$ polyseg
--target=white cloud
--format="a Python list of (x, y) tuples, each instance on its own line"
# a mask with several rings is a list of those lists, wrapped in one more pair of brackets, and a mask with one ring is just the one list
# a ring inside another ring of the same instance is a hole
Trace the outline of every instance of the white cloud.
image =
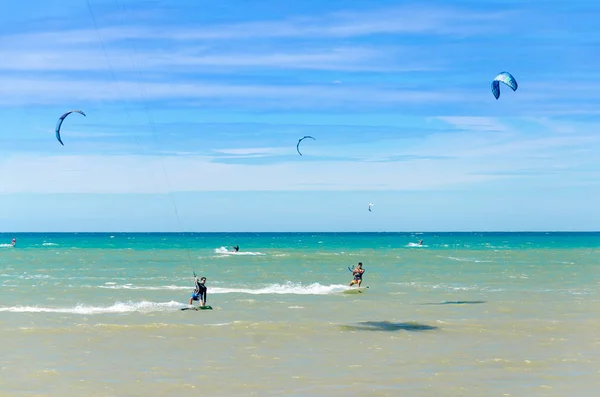
[[(309, 49), (293, 51), (245, 52), (231, 52), (227, 53), (194, 48), (167, 51), (158, 49), (138, 51), (120, 49), (108, 51), (106, 56), (104, 52), (88, 49), (52, 48), (48, 45), (41, 49), (24, 47), (0, 50), (0, 58), (4, 59), (0, 66), (0, 70), (21, 72), (26, 71), (107, 71), (109, 67), (117, 71), (164, 71), (168, 70), (172, 73), (197, 73), (201, 70), (223, 67), (232, 68), (278, 68), (349, 71), (424, 71), (437, 69), (436, 62), (397, 62), (399, 49), (377, 49), (345, 47), (321, 49)], [(402, 56), (406, 56), (406, 51), (401, 51)]]
[(186, 41), (270, 38), (319, 37), (344, 38), (378, 34), (456, 34), (461, 35), (482, 33), (490, 31), (490, 25), (494, 22), (499, 22), (496, 29), (508, 28), (499, 23), (505, 22), (506, 12), (493, 12), (477, 13), (454, 8), (442, 7), (404, 6), (365, 11), (339, 12), (317, 17), (298, 17), (275, 21), (257, 21), (195, 28), (171, 26), (162, 26), (153, 20), (153, 26), (143, 27), (135, 26), (113, 27), (104, 27), (97, 29), (83, 29), (60, 32), (43, 32), (5, 36), (6, 42), (16, 46), (30, 42), (48, 41), (60, 45), (96, 43), (100, 38), (105, 42), (146, 39), (151, 40), (165, 40)]
[(463, 143), (462, 147), (457, 148), (457, 154), (466, 157), (484, 157), (492, 155), (517, 155), (525, 153), (541, 155), (551, 152), (555, 154), (557, 149), (572, 149), (600, 143), (600, 137), (592, 133), (589, 126), (598, 126), (594, 123), (579, 125), (575, 123), (558, 122), (547, 118), (525, 118), (512, 121), (518, 124), (525, 121), (534, 122), (546, 129), (541, 135), (535, 134), (535, 136), (530, 132), (531, 128), (519, 128), (505, 125), (500, 119), (487, 117), (437, 117), (441, 120), (457, 127), (465, 133), (452, 134), (453, 139), (460, 139)]
[[(0, 174), (0, 193), (152, 193), (174, 191), (250, 191), (273, 190), (291, 191), (312, 190), (339, 191), (364, 190), (431, 190), (461, 187), (499, 179), (514, 180), (525, 178), (559, 188), (589, 177), (597, 164), (596, 148), (600, 150), (600, 137), (590, 132), (581, 131), (571, 134), (528, 134), (527, 130), (506, 132), (501, 128), (497, 132), (494, 119), (467, 118), (451, 119), (473, 129), (460, 132), (448, 132), (424, 136), (418, 139), (399, 139), (373, 145), (354, 145), (341, 142), (332, 147), (315, 147), (312, 154), (332, 157), (327, 161), (319, 161), (309, 156), (305, 161), (271, 162), (268, 157), (295, 152), (293, 147), (237, 147), (213, 149), (215, 156), (173, 153), (162, 157), (151, 156), (99, 155), (47, 157), (29, 154), (6, 156), (0, 159), (0, 168), (11, 171)], [(218, 161), (224, 158), (249, 158), (264, 157), (270, 164), (231, 164)], [(482, 126), (490, 126), (491, 132), (481, 133)], [(374, 162), (396, 158), (403, 161)]]
[(263, 100), (284, 99), (309, 101), (312, 105), (317, 100), (326, 100), (347, 103), (378, 103), (429, 102), (435, 101), (449, 102), (469, 96), (463, 93), (448, 93), (407, 90), (391, 90), (363, 87), (320, 85), (305, 86), (241, 85), (193, 82), (187, 83), (168, 83), (127, 81), (61, 80), (13, 78), (0, 78), (0, 105), (52, 104), (60, 100), (72, 102), (89, 101), (132, 100), (229, 98)]
[(493, 176), (471, 175), (469, 166), (458, 164), (441, 166), (432, 161), (420, 163), (418, 173), (407, 163), (361, 163), (345, 161), (324, 163), (316, 161), (299, 163), (282, 163), (267, 165), (245, 165), (214, 163), (207, 157), (198, 156), (176, 157), (110, 156), (69, 156), (51, 157), (29, 156), (14, 156), (1, 159), (0, 166), (11, 171), (0, 176), (0, 194), (23, 193), (156, 193), (172, 191), (224, 191), (291, 190), (408, 190), (431, 189), (479, 182), (497, 178)]
[(264, 156), (276, 154), (286, 154), (289, 150), (286, 148), (243, 148), (221, 149), (214, 149), (213, 152), (220, 153), (228, 155), (241, 156), (250, 156), (257, 155)]
[(486, 117), (464, 116), (443, 116), (437, 118), (440, 120), (453, 125), (462, 130), (481, 133), (488, 132), (510, 132), (512, 130), (501, 123), (501, 121), (496, 118)]
[[(585, 146), (600, 143), (600, 137), (591, 135), (585, 136), (570, 137), (566, 136), (549, 136), (531, 139), (521, 136), (520, 139), (516, 139), (491, 146), (478, 148), (471, 153), (472, 157), (482, 157), (503, 155), (512, 157), (527, 154), (533, 156), (555, 156), (551, 161), (557, 162), (563, 157), (558, 155), (557, 151), (562, 150), (572, 151)], [(568, 159), (569, 162), (580, 160), (577, 158)]]

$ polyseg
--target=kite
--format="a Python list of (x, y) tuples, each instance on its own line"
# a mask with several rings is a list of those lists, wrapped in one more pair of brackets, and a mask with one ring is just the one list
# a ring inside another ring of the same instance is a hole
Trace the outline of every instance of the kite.
[(298, 153), (302, 156), (302, 154), (299, 149), (299, 144), (300, 146), (301, 141), (307, 138), (312, 138), (310, 139), (317, 140), (314, 137), (310, 136), (304, 136), (303, 138), (299, 139), (298, 143), (297, 144), (297, 149)]
[(87, 116), (86, 115), (83, 111), (79, 110), (72, 110), (62, 115), (59, 119), (57, 123), (55, 133), (56, 131), (56, 137), (59, 142), (64, 146), (64, 144), (61, 139), (60, 133), (60, 129), (63, 122), (66, 117), (70, 114), (74, 112), (82, 114), (83, 116)]
[(502, 72), (495, 77), (491, 84), (491, 88), (492, 92), (496, 99), (498, 99), (500, 95), (500, 81), (510, 87), (513, 91), (517, 91), (518, 85), (516, 80), (509, 72)]

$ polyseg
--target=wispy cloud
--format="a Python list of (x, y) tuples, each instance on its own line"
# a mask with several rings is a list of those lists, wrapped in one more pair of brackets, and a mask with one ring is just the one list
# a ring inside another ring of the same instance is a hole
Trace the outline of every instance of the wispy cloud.
[[(216, 14), (222, 3), (206, 3), (200, 10), (194, 1), (163, 2), (90, 1), (91, 15), (86, 6), (58, 9), (36, 0), (40, 6), (13, 5), (21, 13), (8, 13), (0, 27), (0, 116), (3, 120), (0, 167), (11, 172), (0, 173), (0, 194), (62, 193), (157, 193), (185, 191), (342, 191), (355, 198), (362, 194), (383, 195), (385, 191), (444, 190), (444, 199), (454, 189), (457, 208), (473, 197), (492, 197), (498, 190), (523, 200), (522, 190), (543, 187), (557, 190), (593, 183), (598, 171), (600, 95), (595, 48), (598, 4), (564, 4), (554, 0), (522, 2), (462, 2), (454, 7), (443, 2), (383, 7), (378, 3), (348, 0), (343, 10), (331, 8), (343, 2), (298, 2), (278, 8), (263, 2), (252, 8), (240, 0), (226, 13)], [(498, 101), (490, 93), (490, 79), (502, 69), (513, 72), (520, 84), (516, 92), (505, 90)], [(89, 117), (69, 119), (63, 127), (64, 147), (55, 141), (53, 130), (58, 115), (69, 108), (83, 108)], [(316, 136), (298, 156), (295, 144), (303, 135)], [(408, 209), (420, 203), (407, 201)], [(248, 196), (238, 195), (245, 204)]]
[(2, 168), (14, 170), (0, 177), (0, 194), (31, 193), (164, 193), (170, 191), (224, 191), (305, 190), (311, 185), (317, 190), (342, 190), (346, 191), (378, 189), (385, 190), (410, 190), (435, 189), (490, 180), (491, 176), (469, 175), (469, 168), (447, 166), (439, 168), (432, 164), (421, 167), (418, 173), (400, 163), (364, 163), (341, 161), (326, 164), (328, 172), (322, 172), (325, 163), (317, 162), (271, 164), (267, 166), (214, 163), (209, 157), (197, 156), (176, 157), (130, 156), (70, 156), (50, 157), (12, 156), (1, 160)]
[(502, 123), (500, 120), (496, 118), (487, 117), (461, 116), (443, 116), (437, 118), (440, 120), (450, 124), (456, 127), (460, 130), (482, 133), (489, 132), (507, 132), (512, 131)]
[[(600, 144), (600, 137), (584, 128), (571, 128), (568, 135), (564, 133), (564, 124), (561, 129), (548, 128), (550, 122), (546, 119), (529, 118), (501, 120), (497, 118), (477, 117), (440, 117), (439, 119), (456, 127), (460, 132), (452, 134), (447, 139), (460, 140), (463, 144), (456, 148), (455, 154), (460, 156), (477, 158), (493, 156), (515, 156), (536, 157), (540, 158), (546, 155), (556, 155), (558, 150), (565, 150), (569, 151), (588, 146)], [(438, 143), (442, 144), (443, 139), (437, 139)]]
[(160, 50), (136, 52), (125, 50), (112, 50), (107, 57), (103, 52), (90, 49), (50, 49), (48, 45), (43, 50), (22, 48), (9, 50), (0, 50), (0, 57), (4, 60), (0, 65), (0, 70), (11, 71), (86, 71), (90, 72), (107, 71), (109, 67), (119, 71), (156, 71), (197, 74), (200, 70), (209, 71), (213, 68), (264, 68), (275, 69), (279, 68), (294, 69), (352, 71), (386, 71), (390, 72), (413, 71), (432, 71), (440, 68), (441, 62), (420, 61), (398, 62), (398, 55), (407, 56), (406, 52), (396, 48), (371, 49), (367, 48), (347, 48), (310, 49), (291, 52), (250, 52), (228, 53), (211, 49)]
[[(150, 154), (146, 156), (127, 155), (103, 156), (91, 153), (84, 156), (52, 156), (12, 155), (4, 156), (0, 163), (3, 168), (12, 170), (0, 176), (1, 193), (158, 193), (168, 191), (222, 191), (283, 190), (424, 190), (461, 187), (497, 180), (518, 180), (525, 177), (534, 178), (535, 174), (555, 178), (546, 182), (560, 188), (563, 175), (571, 175), (564, 183), (595, 174), (596, 154), (600, 147), (600, 138), (593, 133), (579, 132), (568, 134), (527, 136), (527, 131), (505, 132), (501, 129), (482, 133), (477, 126), (493, 124), (492, 120), (466, 118), (459, 121), (476, 129), (447, 132), (443, 135), (426, 135), (410, 140), (386, 140), (384, 146), (372, 144), (362, 145), (317, 141), (300, 157), (295, 151), (295, 141), (289, 140), (289, 146), (239, 146), (231, 139), (231, 147), (212, 148), (207, 147), (181, 153), (172, 153), (166, 148), (160, 157)], [(236, 180), (235, 185), (226, 181)], [(69, 178), (63, 175), (68, 170)], [(166, 180), (163, 169), (167, 171)]]
[(236, 156), (265, 156), (269, 155), (280, 154), (287, 150), (283, 148), (272, 148), (244, 148), (222, 149), (213, 149), (213, 152), (220, 154)]
[(495, 31), (503, 28), (501, 22), (509, 14), (505, 12), (477, 12), (451, 7), (404, 6), (357, 12), (350, 11), (330, 13), (321, 17), (295, 17), (277, 21), (260, 21), (218, 25), (200, 28), (181, 27), (169, 25), (147, 27), (131, 26), (117, 26), (94, 29), (81, 29), (62, 32), (51, 32), (20, 34), (5, 37), (15, 44), (45, 39), (58, 45), (91, 43), (97, 41), (100, 36), (104, 42), (147, 39), (151, 40), (189, 41), (239, 39), (312, 37), (321, 38), (345, 38), (378, 34), (432, 34), (437, 35), (454, 34), (463, 35), (490, 32), (490, 24), (496, 23)]
[(463, 93), (448, 93), (413, 90), (397, 90), (362, 87), (319, 85), (278, 86), (274, 85), (243, 85), (204, 83), (199, 82), (187, 83), (172, 83), (121, 81), (96, 81), (92, 80), (0, 78), (0, 105), (51, 104), (58, 100), (79, 101), (141, 100), (174, 99), (183, 100), (209, 98), (241, 98), (259, 100), (271, 99), (308, 100), (314, 105), (314, 101), (321, 99), (346, 103), (390, 103), (413, 102), (429, 102), (434, 101), (449, 102), (468, 97)]

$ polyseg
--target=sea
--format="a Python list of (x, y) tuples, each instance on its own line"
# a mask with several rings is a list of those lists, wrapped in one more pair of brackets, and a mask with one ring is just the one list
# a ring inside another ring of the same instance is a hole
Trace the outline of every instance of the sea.
[[(0, 396), (363, 396), (515, 396), (597, 397), (600, 393), (600, 233), (426, 233), (0, 233)], [(194, 274), (207, 277), (207, 303), (213, 310), (185, 310), (194, 287)], [(350, 287), (351, 271), (361, 261), (365, 270), (361, 288)], [(230, 251), (239, 244), (239, 253)]]

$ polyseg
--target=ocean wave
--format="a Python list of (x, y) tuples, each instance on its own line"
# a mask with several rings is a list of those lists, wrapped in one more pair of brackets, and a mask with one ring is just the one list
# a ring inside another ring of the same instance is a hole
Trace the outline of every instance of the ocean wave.
[(82, 314), (84, 315), (93, 314), (129, 313), (134, 312), (150, 312), (171, 310), (186, 307), (183, 303), (174, 301), (166, 302), (151, 302), (147, 301), (135, 302), (130, 301), (128, 302), (117, 302), (111, 306), (104, 307), (100, 306), (77, 305), (73, 307), (65, 308), (59, 308), (35, 306), (22, 306), (0, 307), (0, 312), (27, 313), (34, 313), (38, 312), (51, 313)]
[(132, 290), (177, 290), (188, 289), (193, 290), (193, 286), (178, 286), (174, 285), (158, 286), (138, 286), (130, 284), (120, 285), (114, 284), (116, 283), (110, 284), (106, 283), (109, 285), (104, 285), (98, 286), (98, 288), (107, 289), (113, 289), (117, 290), (121, 289)]
[(226, 247), (221, 247), (214, 250), (215, 253), (223, 255), (238, 255), (242, 256), (246, 255), (253, 256), (261, 255), (265, 255), (266, 254), (260, 252), (240, 251), (237, 252), (228, 250)]
[[(255, 289), (239, 287), (215, 287), (209, 286), (208, 291), (209, 294), (226, 294), (233, 293), (257, 295), (266, 294), (284, 294), (307, 295), (325, 295), (343, 292), (352, 288), (348, 286), (336, 284), (332, 285), (322, 285), (318, 283), (314, 283), (309, 285), (305, 285), (289, 282), (284, 284), (271, 284)], [(189, 285), (185, 286), (172, 285), (154, 286), (147, 286), (128, 284), (109, 284), (111, 285), (89, 286), (85, 287), (119, 290), (187, 290), (192, 291), (194, 287)]]
[(58, 246), (58, 244), (56, 243), (49, 242), (45, 242), (41, 245), (46, 246)]
[(423, 245), (416, 243), (411, 242), (406, 245), (408, 247), (428, 247), (428, 245), (424, 245), (423, 243)]
[(390, 282), (390, 284), (395, 285), (399, 285), (404, 287), (408, 287), (415, 288), (421, 290), (434, 290), (457, 291), (466, 291), (495, 292), (499, 292), (504, 291), (504, 289), (492, 288), (488, 286), (469, 285), (451, 284), (447, 284), (443, 283), (433, 284), (421, 282)]
[(8, 248), (13, 247), (12, 244), (0, 244), (0, 247), (4, 248)]
[(303, 285), (301, 284), (289, 282), (285, 284), (272, 284), (259, 289), (239, 288), (225, 288), (215, 287), (209, 289), (209, 293), (221, 294), (232, 293), (238, 293), (258, 295), (259, 294), (285, 294), (308, 295), (325, 295), (343, 292), (351, 288), (346, 285), (322, 285), (318, 283), (314, 283), (309, 285)]
[(15, 278), (24, 280), (37, 279), (50, 279), (55, 278), (49, 275), (38, 274), (35, 274), (31, 275), (23, 275), (15, 276)]
[(463, 262), (486, 263), (490, 263), (493, 261), (489, 260), (482, 260), (471, 258), (461, 258), (449, 256), (449, 257), (446, 258), (456, 261)]

